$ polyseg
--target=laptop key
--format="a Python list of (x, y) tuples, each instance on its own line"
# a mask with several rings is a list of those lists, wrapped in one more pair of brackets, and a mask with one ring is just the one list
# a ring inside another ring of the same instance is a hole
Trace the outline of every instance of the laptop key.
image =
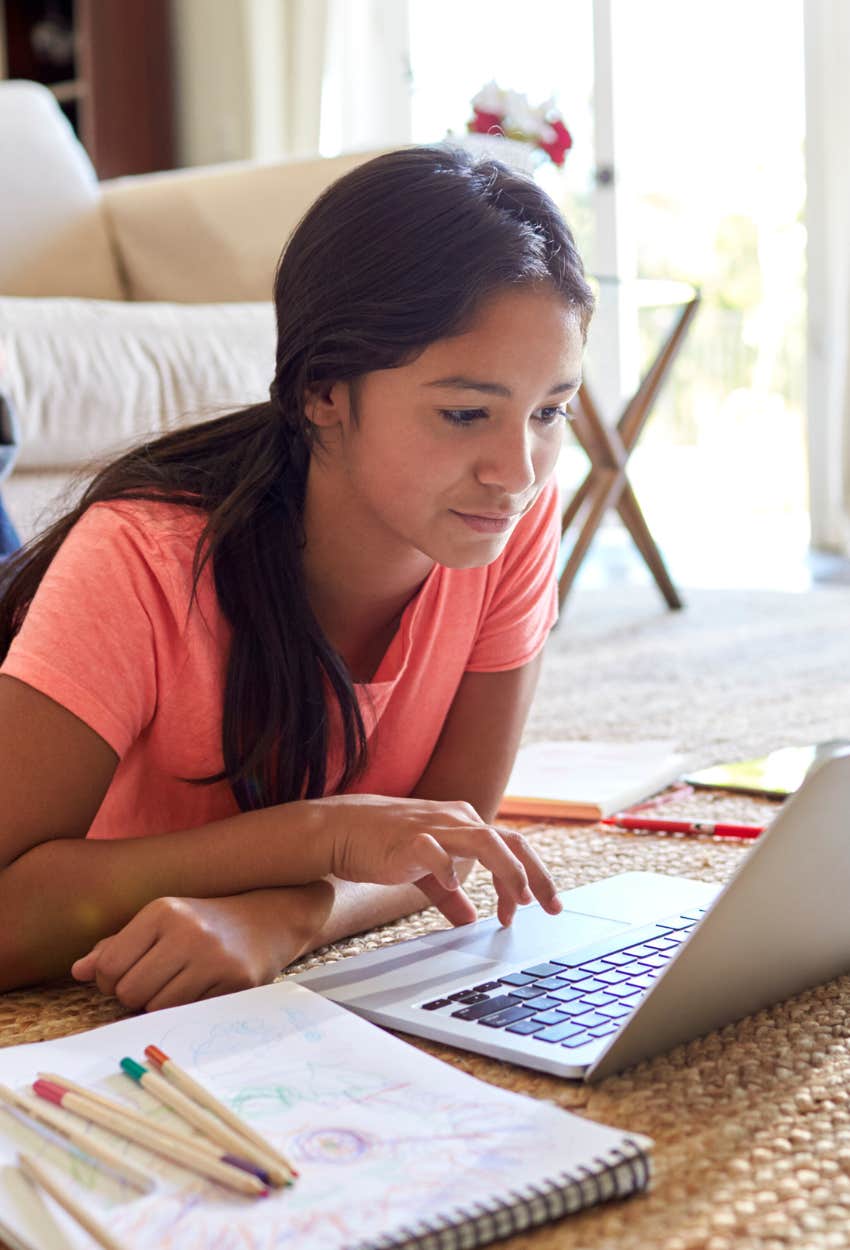
[(583, 996), (583, 991), (573, 986), (567, 986), (562, 989), (552, 991), (550, 996), (556, 999), (559, 1003), (564, 1004), (580, 1000)]
[(576, 981), (584, 978), (587, 974), (582, 967), (576, 966), (571, 967), (565, 966), (557, 973), (566, 981)]
[(639, 1003), (644, 996), (644, 991), (633, 993), (620, 999), (619, 1001), (620, 1005), (627, 1007), (631, 1010)]
[(631, 956), (628, 955), (622, 952), (616, 952), (606, 957), (606, 962), (610, 965), (617, 967), (631, 963)]
[(627, 979), (627, 973), (618, 969), (613, 969), (609, 971), (597, 974), (597, 979), (610, 986), (614, 985)]
[(571, 1035), (585, 1030), (570, 1021), (563, 1022), (543, 1029), (536, 1034), (537, 1039), (545, 1042), (552, 1043), (560, 1042)]
[(538, 1012), (535, 1017), (541, 1027), (560, 1023), (569, 1018), (569, 1014), (557, 1009), (553, 1009), (548, 1011)]
[(477, 1024), (493, 1028), (501, 1028), (513, 1023), (530, 1017), (535, 1014), (533, 1010), (525, 1006), (517, 1006), (479, 1019)]
[(642, 961), (650, 968), (660, 969), (666, 967), (672, 956), (670, 952), (665, 954), (657, 954)]
[(597, 1007), (607, 1005), (616, 1001), (612, 994), (603, 992), (594, 992), (596, 993), (585, 994), (582, 999), (581, 1002), (589, 1007)]
[(632, 989), (644, 991), (654, 984), (658, 974), (653, 974), (648, 971), (644, 976), (631, 976), (628, 984), (631, 984)]
[(599, 980), (593, 977), (585, 977), (584, 979), (573, 983), (576, 988), (581, 990), (586, 993), (606, 989), (606, 983)]
[(603, 1005), (598, 1008), (599, 1014), (603, 1015), (612, 1019), (619, 1020), (631, 1014), (632, 1006), (619, 1002), (615, 1002), (608, 1005)]
[(614, 1022), (609, 1022), (609, 1024), (605, 1026), (600, 1026), (591, 1030), (590, 1031), (592, 1038), (598, 1038), (603, 1037), (617, 1031), (620, 1026)]
[(560, 1006), (560, 1000), (550, 995), (543, 994), (531, 999), (525, 1000), (527, 1006), (534, 1008), (537, 1012)]
[(465, 1020), (476, 1020), (485, 1015), (494, 1013), (498, 1011), (521, 1005), (521, 1000), (509, 995), (499, 995), (480, 1003), (469, 1006), (453, 1012), (451, 1016)]
[(522, 969), (522, 972), (535, 978), (546, 977), (557, 974), (559, 970), (559, 966), (550, 962), (546, 962), (527, 968)]
[(542, 992), (539, 983), (533, 982), (527, 985), (511, 987), (511, 994), (520, 999), (527, 1000), (540, 996)]
[(422, 1005), (421, 1009), (429, 1011), (436, 1010), (443, 1007), (452, 1005), (452, 1000), (448, 998), (440, 998)]
[(539, 979), (536, 983), (541, 990), (547, 990), (559, 988), (570, 983), (567, 979), (561, 976), (550, 976), (548, 977)]
[(542, 1027), (537, 1019), (532, 1017), (514, 1022), (505, 1028), (505, 1032), (520, 1035), (529, 1035), (538, 1031)]
[(481, 983), (472, 987), (472, 990), (476, 992), (485, 992), (500, 988), (500, 982), (494, 980)]
[(585, 1029), (590, 1029), (601, 1025), (610, 1023), (609, 1019), (595, 1011), (589, 1011), (572, 1018), (572, 1023), (580, 1026)]
[(637, 945), (627, 947), (624, 952), (635, 958), (642, 958), (646, 956), (650, 956), (656, 953), (652, 947), (642, 943)]
[(451, 1001), (467, 1005), (483, 1001), (489, 996), (487, 994), (468, 990), (454, 993), (448, 996)]
[(499, 978), (502, 985), (522, 986), (534, 982), (536, 978), (532, 975), (521, 972), (511, 973)]
[(561, 1042), (562, 1046), (568, 1048), (575, 1048), (596, 1040), (589, 1031), (583, 1029)]
[(583, 963), (582, 966), (588, 973), (596, 973), (608, 971), (611, 967), (604, 958), (598, 959)]

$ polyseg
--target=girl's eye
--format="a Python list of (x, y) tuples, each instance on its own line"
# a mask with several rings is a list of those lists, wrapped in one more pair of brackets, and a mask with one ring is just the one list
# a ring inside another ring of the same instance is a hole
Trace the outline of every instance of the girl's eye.
[(479, 408), (477, 409), (448, 409), (440, 410), (441, 416), (452, 424), (460, 426), (471, 425), (474, 421), (487, 417), (487, 412), (483, 409)]
[[(459, 426), (468, 426), (479, 420), (486, 419), (488, 415), (487, 410), (480, 408), (475, 409), (440, 409), (440, 415), (450, 423)], [(534, 413), (534, 418), (544, 426), (549, 426), (567, 418), (567, 410), (566, 405), (543, 407)]]
[(537, 411), (535, 416), (542, 424), (547, 425), (555, 424), (558, 420), (567, 418), (567, 410), (566, 405), (559, 405), (561, 406), (545, 407)]

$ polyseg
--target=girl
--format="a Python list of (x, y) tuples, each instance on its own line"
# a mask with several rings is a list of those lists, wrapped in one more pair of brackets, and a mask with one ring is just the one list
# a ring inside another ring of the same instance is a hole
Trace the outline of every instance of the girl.
[(592, 298), (571, 236), (553, 203), (531, 180), (449, 148), (418, 148), (382, 155), (343, 177), (308, 212), (284, 251), (274, 285), (279, 339), (269, 402), (169, 434), (121, 457), (97, 475), (76, 508), (12, 560), (0, 609), (0, 915), (0, 989), (72, 972), (132, 1008), (156, 1009), (263, 983), (307, 950), (433, 904), (455, 925), (475, 919), (459, 878), (476, 858), (493, 874), (502, 924), (535, 896), (551, 914), (560, 910), (550, 875), (522, 836), (492, 826), (533, 694), (542, 646), (554, 620), (558, 509), (552, 474), (562, 441), (566, 404), (577, 389)]

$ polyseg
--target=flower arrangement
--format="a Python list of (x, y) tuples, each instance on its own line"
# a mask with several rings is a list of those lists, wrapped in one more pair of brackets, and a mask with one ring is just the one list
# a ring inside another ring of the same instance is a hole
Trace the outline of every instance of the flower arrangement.
[(471, 133), (502, 135), (540, 149), (558, 166), (564, 165), (566, 153), (572, 145), (572, 138), (560, 115), (556, 110), (552, 98), (535, 107), (530, 104), (526, 95), (502, 89), (494, 82), (490, 82), (478, 92), (472, 101), (473, 117), (467, 122), (467, 130)]

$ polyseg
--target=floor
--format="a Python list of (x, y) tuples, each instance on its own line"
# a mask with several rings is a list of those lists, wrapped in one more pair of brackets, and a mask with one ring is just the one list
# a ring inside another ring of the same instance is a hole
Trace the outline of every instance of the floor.
[[(704, 532), (687, 527), (680, 530), (654, 531), (675, 584), (683, 588), (718, 589), (752, 589), (804, 592), (820, 585), (850, 585), (850, 559), (809, 550), (806, 536), (783, 534), (781, 526), (775, 523), (768, 526), (749, 525), (745, 536), (740, 529), (734, 534), (720, 528), (714, 541), (706, 538)], [(576, 585), (585, 588), (601, 588), (617, 585), (643, 585), (651, 583), (650, 575), (626, 531), (615, 519), (600, 528), (581, 569)]]

